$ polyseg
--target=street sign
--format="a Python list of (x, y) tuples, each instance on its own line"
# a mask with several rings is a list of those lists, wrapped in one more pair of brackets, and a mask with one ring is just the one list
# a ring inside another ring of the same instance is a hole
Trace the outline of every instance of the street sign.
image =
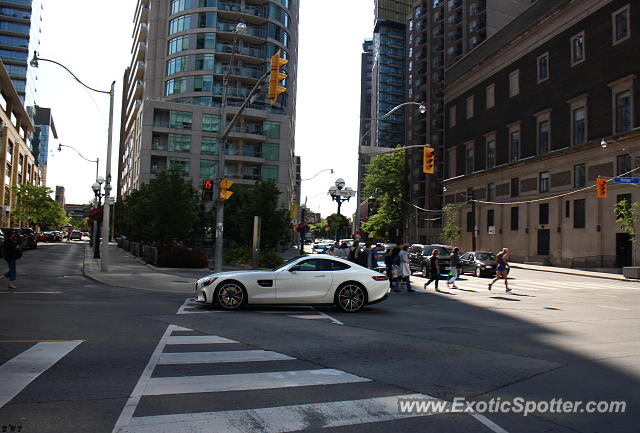
[(344, 189), (346, 190), (337, 190), (333, 192), (333, 195), (344, 197), (352, 197), (356, 195), (356, 191), (352, 190), (348, 190)]
[(633, 184), (640, 184), (640, 178), (636, 177), (614, 177), (614, 183)]

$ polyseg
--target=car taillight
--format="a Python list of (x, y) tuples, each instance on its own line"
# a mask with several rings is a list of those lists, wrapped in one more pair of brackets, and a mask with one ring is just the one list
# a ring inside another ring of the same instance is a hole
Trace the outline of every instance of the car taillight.
[(378, 281), (383, 281), (388, 280), (387, 276), (381, 275), (375, 275), (377, 276), (372, 276), (373, 280)]

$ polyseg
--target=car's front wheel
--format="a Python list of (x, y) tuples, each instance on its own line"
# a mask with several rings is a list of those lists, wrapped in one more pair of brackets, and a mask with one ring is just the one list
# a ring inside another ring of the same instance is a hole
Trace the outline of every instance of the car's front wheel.
[(226, 310), (238, 310), (246, 301), (246, 291), (242, 285), (235, 281), (226, 281), (219, 285), (214, 294), (214, 300), (220, 307)]
[(357, 312), (363, 308), (367, 301), (367, 294), (365, 289), (360, 284), (351, 282), (350, 283), (346, 283), (340, 286), (336, 292), (335, 299), (336, 305), (342, 310), (346, 312)]
[(482, 271), (480, 267), (476, 267), (475, 270), (475, 276), (477, 277), (481, 277), (482, 275)]

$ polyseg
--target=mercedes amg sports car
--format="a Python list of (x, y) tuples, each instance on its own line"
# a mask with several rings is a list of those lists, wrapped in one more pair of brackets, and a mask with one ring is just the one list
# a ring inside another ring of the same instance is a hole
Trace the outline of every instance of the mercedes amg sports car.
[(197, 280), (196, 289), (198, 302), (206, 304), (216, 304), (227, 310), (235, 310), (246, 304), (332, 304), (347, 312), (357, 312), (366, 305), (384, 300), (388, 295), (390, 290), (387, 277), (375, 271), (336, 257), (323, 254), (315, 254), (311, 256), (301, 256), (293, 258), (274, 270), (249, 270), (225, 272), (212, 274)]

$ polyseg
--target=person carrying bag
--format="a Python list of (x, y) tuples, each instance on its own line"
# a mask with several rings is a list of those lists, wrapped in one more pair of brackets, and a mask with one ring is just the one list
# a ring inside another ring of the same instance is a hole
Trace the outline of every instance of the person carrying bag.
[(21, 243), (16, 230), (11, 228), (8, 233), (2, 248), (3, 256), (9, 267), (8, 272), (1, 276), (0, 279), (9, 278), (9, 283), (8, 288), (15, 289), (15, 282), (17, 274), (16, 267), (16, 261), (22, 258)]

